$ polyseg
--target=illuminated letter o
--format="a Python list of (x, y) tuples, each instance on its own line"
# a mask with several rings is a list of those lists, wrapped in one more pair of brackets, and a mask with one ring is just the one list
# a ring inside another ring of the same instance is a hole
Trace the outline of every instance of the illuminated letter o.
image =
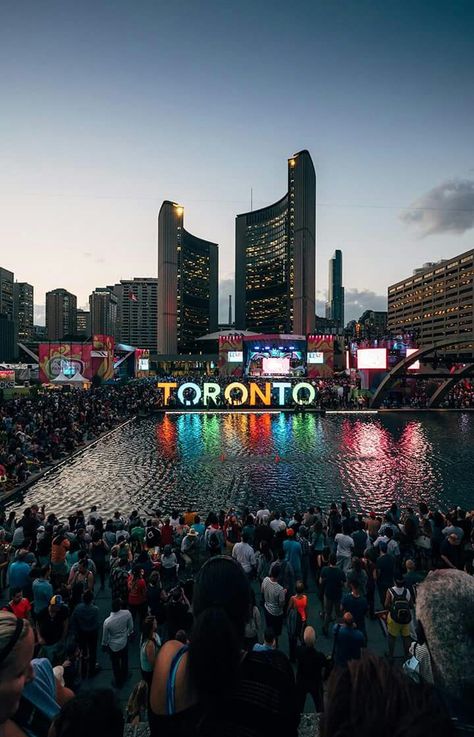
[[(315, 400), (316, 394), (314, 387), (310, 384), (306, 382), (300, 382), (293, 387), (292, 392), (292, 396), (293, 400), (296, 404), (303, 405), (311, 404)], [(305, 389), (309, 391), (309, 400), (300, 400), (298, 395), (301, 389)]]
[[(224, 393), (225, 399), (233, 405), (239, 406), (246, 403), (248, 399), (248, 390), (246, 386), (239, 382), (231, 382), (225, 389)], [(235, 389), (241, 390), (241, 399), (232, 399), (231, 392)]]
[[(200, 387), (196, 383), (192, 382), (186, 382), (180, 386), (177, 393), (178, 399), (180, 403), (186, 406), (195, 405), (200, 401), (202, 393)], [(192, 389), (195, 393), (194, 397), (190, 400), (184, 398), (184, 392), (188, 389)]]

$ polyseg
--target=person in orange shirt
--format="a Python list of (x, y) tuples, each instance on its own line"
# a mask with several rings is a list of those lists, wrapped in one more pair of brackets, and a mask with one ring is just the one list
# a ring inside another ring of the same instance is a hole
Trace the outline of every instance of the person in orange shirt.
[(294, 663), (298, 641), (302, 640), (304, 630), (307, 624), (308, 598), (304, 591), (304, 585), (302, 581), (296, 581), (296, 594), (290, 598), (288, 606), (288, 631), (289, 641), (290, 661)]
[(191, 511), (191, 508), (188, 508), (186, 512), (185, 512), (183, 516), (184, 516), (185, 525), (189, 527), (194, 524), (195, 520), (195, 516), (197, 515), (197, 512), (195, 512)]

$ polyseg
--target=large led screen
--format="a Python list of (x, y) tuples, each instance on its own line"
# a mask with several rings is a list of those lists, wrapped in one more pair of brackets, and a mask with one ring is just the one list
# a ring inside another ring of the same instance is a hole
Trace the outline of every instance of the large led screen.
[(262, 370), (263, 374), (268, 375), (285, 375), (290, 373), (290, 356), (286, 357), (263, 357), (262, 362)]
[[(420, 361), (418, 360), (411, 364), (408, 368), (408, 370), (419, 370), (420, 368)], [(406, 353), (406, 357), (408, 357), (419, 350), (418, 348), (407, 348)]]
[(387, 369), (387, 348), (373, 348), (371, 349), (358, 349), (357, 354), (357, 368), (360, 370), (366, 369), (385, 370)]

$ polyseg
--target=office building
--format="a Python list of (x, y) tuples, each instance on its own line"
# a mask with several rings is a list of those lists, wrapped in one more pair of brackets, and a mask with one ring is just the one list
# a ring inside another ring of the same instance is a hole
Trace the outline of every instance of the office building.
[(204, 335), (217, 330), (218, 320), (218, 244), (198, 238), (184, 229), (184, 207), (166, 200), (161, 207), (158, 222), (158, 353), (172, 355), (188, 353), (196, 353), (201, 349), (197, 339)]
[(47, 330), (45, 325), (34, 325), (33, 330), (33, 340), (39, 342), (43, 342), (47, 340)]
[(326, 306), (326, 318), (334, 321), (338, 327), (344, 327), (344, 293), (342, 267), (342, 251), (337, 249), (329, 262), (328, 298)]
[(157, 350), (158, 302), (158, 279), (154, 277), (134, 277), (136, 278), (123, 280), (112, 288), (118, 299), (119, 311), (118, 318), (120, 342), (135, 347), (147, 349), (154, 354)]
[(66, 336), (71, 336), (76, 334), (77, 297), (61, 287), (46, 293), (46, 324), (48, 340), (52, 341), (61, 340)]
[(387, 323), (388, 315), (387, 311), (383, 311), (365, 310), (357, 322), (360, 327), (360, 333), (358, 337), (369, 339), (379, 339), (387, 336)]
[(77, 309), (76, 314), (76, 335), (82, 336), (88, 338), (92, 335), (91, 330), (91, 320), (90, 311), (85, 310), (81, 309)]
[(308, 151), (301, 151), (288, 160), (288, 191), (280, 200), (266, 207), (238, 215), (236, 219), (236, 232), (235, 275), (236, 283), (235, 306), (235, 329), (245, 329), (263, 333), (298, 334), (303, 335), (314, 332), (315, 318), (315, 282), (316, 228), (315, 215), (316, 181), (314, 166)]
[(388, 287), (388, 328), (392, 334), (414, 333), (416, 339), (420, 345), (426, 345), (437, 339), (474, 332), (473, 306), (474, 302), (474, 248), (453, 258), (435, 263), (429, 263), (414, 271), (413, 275)]
[(118, 338), (118, 298), (108, 287), (95, 289), (89, 297), (90, 319), (91, 335), (106, 335)]
[(8, 362), (16, 359), (17, 353), (17, 326), (14, 317), (14, 303), (13, 294), (14, 276), (13, 272), (0, 267), (0, 361)]
[(27, 341), (31, 340), (33, 336), (34, 314), (34, 289), (32, 285), (22, 282), (14, 282), (13, 287), (14, 317), (16, 324), (18, 339), (20, 341)]

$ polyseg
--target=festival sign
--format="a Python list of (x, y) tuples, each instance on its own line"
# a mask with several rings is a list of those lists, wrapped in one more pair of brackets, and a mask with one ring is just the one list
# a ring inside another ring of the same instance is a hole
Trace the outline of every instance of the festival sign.
[(15, 386), (15, 371), (8, 369), (0, 369), (0, 388), (11, 388)]
[(92, 346), (90, 344), (74, 343), (39, 343), (39, 378), (42, 383), (49, 383), (59, 376), (61, 373), (66, 376), (73, 376), (79, 373), (86, 379), (90, 380), (92, 376), (91, 353)]
[(332, 378), (334, 369), (334, 336), (330, 335), (308, 335), (307, 342), (307, 374), (308, 378)]
[(202, 403), (205, 407), (216, 406), (223, 401), (232, 406), (270, 406), (283, 407), (291, 401), (300, 406), (314, 404), (316, 399), (316, 389), (311, 383), (303, 381), (294, 384), (286, 381), (247, 382), (239, 381), (234, 381), (224, 387), (216, 382), (205, 382), (201, 385), (194, 382), (186, 382), (179, 385), (175, 382), (158, 382), (156, 387), (162, 391), (163, 406), (170, 406), (170, 401), (173, 396), (179, 405), (191, 407)]
[(243, 341), (242, 336), (238, 335), (219, 336), (219, 358), (218, 362), (219, 374), (222, 376), (233, 376), (238, 377), (242, 376), (243, 370)]
[(114, 355), (115, 341), (113, 337), (108, 335), (98, 335), (93, 335), (92, 342), (92, 365), (93, 375), (99, 376), (102, 380), (107, 381), (114, 378)]

